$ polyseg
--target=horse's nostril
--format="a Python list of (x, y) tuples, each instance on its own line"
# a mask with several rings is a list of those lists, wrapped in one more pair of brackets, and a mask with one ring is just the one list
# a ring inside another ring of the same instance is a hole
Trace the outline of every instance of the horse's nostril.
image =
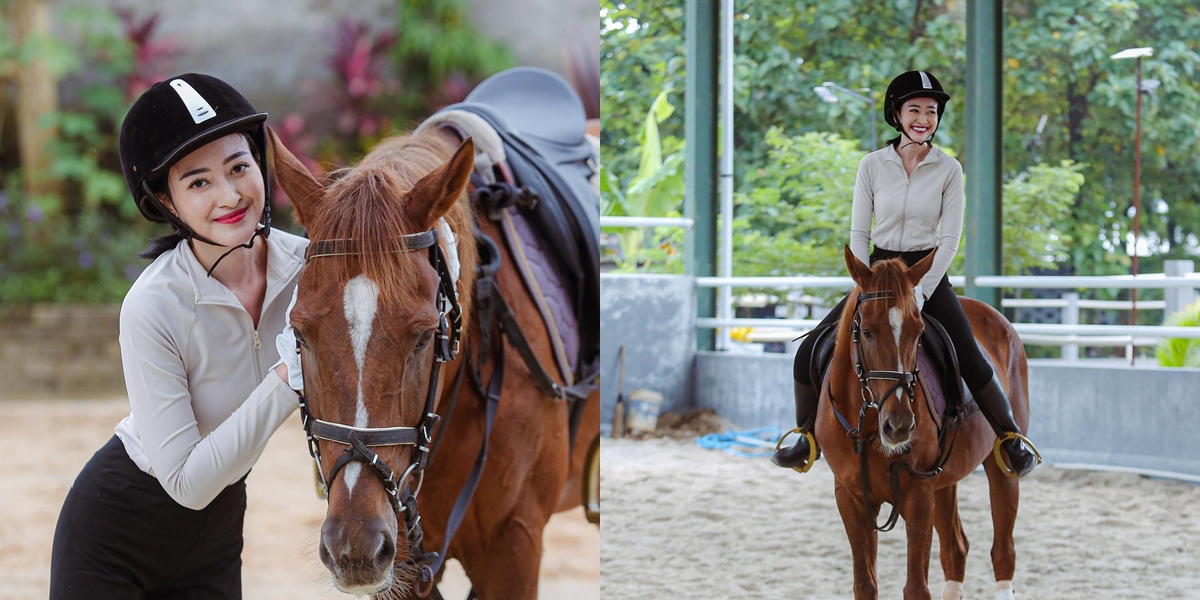
[(391, 561), (395, 554), (395, 546), (393, 541), (385, 532), (381, 534), (381, 541), (377, 555), (377, 560)]

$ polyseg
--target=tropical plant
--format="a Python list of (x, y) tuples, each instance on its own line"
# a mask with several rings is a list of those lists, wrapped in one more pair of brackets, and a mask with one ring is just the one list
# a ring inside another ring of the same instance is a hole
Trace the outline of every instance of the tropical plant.
[[(662, 91), (652, 102), (643, 122), (639, 145), (640, 161), (637, 173), (623, 192), (612, 170), (601, 167), (601, 193), (603, 214), (611, 216), (678, 216), (684, 190), (683, 171), (684, 149), (681, 141), (674, 137), (660, 138), (659, 125), (673, 113), (674, 107), (668, 100), (669, 91)], [(652, 228), (606, 229), (607, 233), (615, 233), (619, 240), (620, 252), (609, 255), (621, 271), (679, 272), (682, 267), (682, 257), (678, 250), (682, 245), (682, 231), (677, 228), (656, 227)]]
[[(1166, 367), (1181, 367), (1200, 368), (1200, 339), (1192, 338), (1167, 338), (1160, 341), (1155, 352), (1160, 365)], [(1164, 321), (1164, 326), (1181, 327), (1200, 327), (1200, 300), (1190, 304), (1180, 311), (1168, 316)]]

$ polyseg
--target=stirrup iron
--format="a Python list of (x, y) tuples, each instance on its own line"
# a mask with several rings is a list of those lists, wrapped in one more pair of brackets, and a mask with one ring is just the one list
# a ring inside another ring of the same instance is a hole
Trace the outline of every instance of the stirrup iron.
[(810, 447), (808, 459), (803, 466), (795, 467), (790, 467), (795, 471), (802, 474), (807, 473), (815, 463), (819, 455), (819, 449), (813, 433), (809, 431), (805, 431), (798, 427), (780, 436), (774, 451), (778, 452), (781, 448), (784, 440), (791, 434), (801, 434), (808, 440)]
[(1007, 478), (1017, 478), (1017, 472), (1009, 468), (1003, 461), (1002, 454), (1001, 445), (1008, 440), (1017, 439), (1023, 441), (1033, 452), (1037, 460), (1035, 467), (1043, 462), (1042, 456), (1034, 444), (1025, 436), (1019, 433), (1013, 432), (1006, 432), (1003, 436), (997, 437), (993, 449), (993, 456), (998, 465)]

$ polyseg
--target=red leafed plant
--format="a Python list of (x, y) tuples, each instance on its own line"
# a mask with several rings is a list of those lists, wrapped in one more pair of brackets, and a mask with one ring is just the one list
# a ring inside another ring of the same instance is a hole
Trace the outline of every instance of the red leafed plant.
[(116, 12), (121, 21), (124, 36), (134, 49), (132, 68), (123, 77), (122, 83), (127, 100), (132, 100), (155, 83), (167, 77), (161, 70), (178, 52), (175, 42), (171, 37), (152, 41), (159, 24), (160, 15), (157, 11), (139, 20), (130, 9), (117, 9)]
[(382, 96), (395, 94), (399, 87), (399, 81), (386, 75), (387, 52), (396, 42), (395, 31), (384, 31), (372, 36), (366, 23), (343, 18), (338, 25), (334, 42), (334, 52), (327, 63), (334, 73), (335, 84), (329, 92), (331, 101), (337, 112), (337, 128), (339, 133), (366, 138), (375, 137), (391, 125), (378, 101)]

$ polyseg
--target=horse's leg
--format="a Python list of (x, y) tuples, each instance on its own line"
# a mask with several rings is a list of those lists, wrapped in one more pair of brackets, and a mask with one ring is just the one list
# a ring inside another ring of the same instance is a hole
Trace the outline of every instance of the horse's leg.
[(994, 536), (991, 554), (994, 572), (997, 582), (996, 600), (1010, 600), (1014, 597), (1012, 587), (1016, 557), (1013, 531), (1018, 510), (1019, 490), (1019, 479), (1007, 477), (990, 455), (983, 463), (988, 477)]
[(875, 565), (878, 545), (878, 534), (873, 527), (879, 511), (878, 505), (869, 510), (864, 504), (860, 489), (854, 486), (847, 487), (837, 484), (835, 488), (835, 497), (851, 547), (853, 560), (855, 600), (877, 600), (878, 596)]
[(539, 568), (541, 563), (543, 530), (548, 518), (540, 515), (540, 509), (534, 508), (522, 512), (519, 508), (517, 513), (508, 518), (499, 529), (491, 533), (486, 543), (487, 558), (467, 569), (467, 574), (478, 597), (483, 600), (535, 600), (538, 595)]
[(940, 559), (946, 583), (943, 588), (942, 600), (961, 600), (965, 573), (965, 563), (969, 548), (969, 544), (962, 527), (957, 504), (957, 483), (934, 492), (935, 507), (934, 523), (940, 542)]
[(907, 579), (904, 591), (904, 600), (931, 600), (928, 584), (928, 571), (932, 545), (934, 501), (932, 487), (927, 481), (910, 486), (902, 493), (900, 501), (900, 513), (904, 518), (906, 527), (907, 547)]

